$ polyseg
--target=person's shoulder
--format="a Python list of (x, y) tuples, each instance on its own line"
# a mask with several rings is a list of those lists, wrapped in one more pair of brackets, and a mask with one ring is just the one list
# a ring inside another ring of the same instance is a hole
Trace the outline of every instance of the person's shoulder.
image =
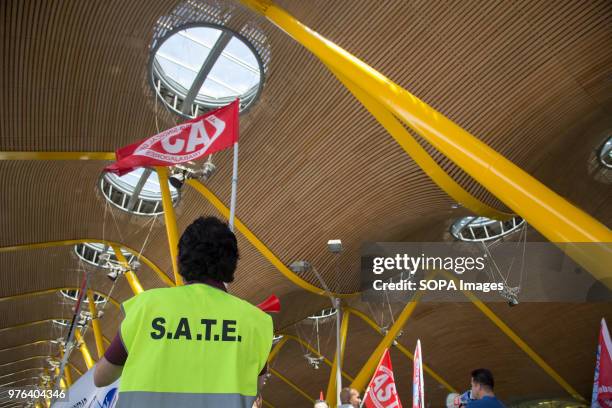
[(468, 403), (468, 408), (506, 408), (503, 404), (498, 398), (494, 397), (487, 397), (477, 400), (473, 400)]
[(250, 318), (260, 321), (272, 321), (271, 316), (263, 311), (259, 308), (251, 303), (243, 299), (229, 293), (225, 293), (227, 301), (231, 302), (234, 307), (241, 309), (244, 313), (248, 314)]
[(156, 299), (160, 297), (164, 297), (168, 293), (167, 291), (175, 289), (175, 287), (170, 287), (166, 288), (157, 288), (149, 289), (138, 294), (132, 297), (125, 301), (122, 305), (123, 307), (127, 306), (132, 307), (139, 304)]

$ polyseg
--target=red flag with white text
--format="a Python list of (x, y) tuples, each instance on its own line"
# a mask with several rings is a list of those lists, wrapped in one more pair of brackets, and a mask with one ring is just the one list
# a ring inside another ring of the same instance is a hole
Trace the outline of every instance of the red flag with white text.
[(592, 408), (612, 408), (612, 343), (605, 319), (602, 318), (599, 338), (593, 391), (593, 395), (591, 405)]
[(386, 349), (372, 378), (364, 396), (364, 403), (367, 408), (403, 408), (397, 394), (392, 366), (389, 351), (390, 350)]
[(190, 161), (197, 160), (215, 152), (231, 147), (239, 139), (239, 101), (237, 98), (234, 102), (176, 126), (158, 134), (130, 145), (121, 148), (116, 151), (116, 162), (106, 167), (105, 170), (120, 175), (128, 173), (138, 167), (155, 166), (171, 166)]
[(417, 340), (417, 344), (414, 355), (413, 362), (414, 363), (413, 370), (413, 401), (412, 408), (425, 408), (424, 399), (424, 391), (423, 372), (423, 368), (421, 346), (420, 340)]

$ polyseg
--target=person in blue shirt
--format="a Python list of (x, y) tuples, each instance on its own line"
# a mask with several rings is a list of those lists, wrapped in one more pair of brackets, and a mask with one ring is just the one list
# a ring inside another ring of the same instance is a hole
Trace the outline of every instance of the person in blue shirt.
[(494, 381), (493, 376), (490, 370), (482, 368), (472, 371), (471, 376), (471, 400), (467, 403), (467, 408), (505, 408), (501, 401), (496, 398), (494, 392)]

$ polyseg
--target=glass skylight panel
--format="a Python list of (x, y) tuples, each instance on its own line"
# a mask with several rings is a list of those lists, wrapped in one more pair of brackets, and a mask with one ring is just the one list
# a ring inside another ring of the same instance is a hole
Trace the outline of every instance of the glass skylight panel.
[(185, 89), (179, 90), (186, 95), (186, 94), (196, 78), (197, 72), (190, 68), (186, 68), (186, 67), (166, 58), (162, 55), (160, 58), (159, 53), (156, 59), (164, 73), (167, 77)]
[[(180, 31), (177, 33), (177, 37), (182, 37), (187, 39), (194, 43), (206, 48), (211, 49), (217, 41), (221, 34), (221, 30), (210, 27), (196, 27)], [(204, 63), (202, 61), (200, 64)]]
[[(247, 108), (256, 98), (262, 88), (263, 63), (252, 47), (239, 35), (223, 27), (200, 26), (181, 30), (171, 35), (162, 42), (158, 49), (154, 50), (152, 72), (153, 84), (156, 92), (163, 102), (171, 109), (182, 116), (193, 117), (214, 108), (225, 105), (239, 97), (241, 101), (241, 109)], [(210, 53), (214, 49), (215, 53)]]

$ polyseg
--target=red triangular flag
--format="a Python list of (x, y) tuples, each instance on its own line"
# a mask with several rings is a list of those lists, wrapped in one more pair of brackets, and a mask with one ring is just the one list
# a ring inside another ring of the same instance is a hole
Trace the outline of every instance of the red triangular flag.
[(271, 294), (268, 298), (256, 306), (259, 308), (263, 311), (269, 313), (276, 313), (280, 312), (280, 301), (277, 296)]
[(205, 156), (232, 146), (239, 139), (239, 100), (237, 99), (228, 105), (212, 111), (153, 136), (130, 145), (121, 148), (116, 151), (116, 162), (104, 168), (120, 176), (140, 167), (153, 166), (170, 166), (199, 159)]
[(324, 395), (322, 389), (320, 392), (319, 401), (325, 401)]
[(397, 394), (392, 366), (389, 351), (390, 350), (386, 349), (372, 378), (363, 399), (367, 408), (403, 408)]
[(606, 323), (605, 319), (602, 319), (601, 324), (597, 354), (596, 366), (592, 400), (591, 407), (612, 407), (612, 341)]

